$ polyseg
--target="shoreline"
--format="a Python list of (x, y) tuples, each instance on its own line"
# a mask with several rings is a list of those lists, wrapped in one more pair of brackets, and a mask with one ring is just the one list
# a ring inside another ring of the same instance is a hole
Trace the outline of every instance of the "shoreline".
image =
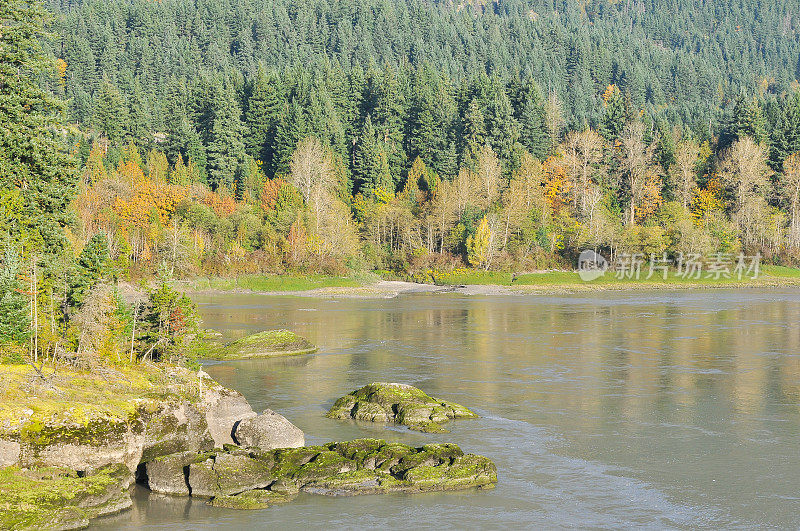
[(752, 289), (787, 289), (800, 288), (800, 278), (780, 277), (766, 275), (757, 279), (745, 281), (725, 281), (721, 282), (705, 281), (670, 282), (636, 281), (610, 282), (583, 282), (577, 279), (575, 283), (545, 284), (519, 284), (508, 286), (496, 284), (476, 284), (446, 285), (424, 284), (405, 281), (393, 281), (383, 280), (359, 286), (324, 287), (305, 290), (253, 290), (244, 288), (222, 289), (210, 288), (194, 289), (190, 281), (178, 281), (180, 288), (190, 295), (212, 295), (233, 294), (294, 297), (359, 299), (392, 299), (402, 295), (417, 294), (451, 294), (471, 296), (510, 296), (591, 294), (609, 292), (645, 292), (649, 291), (672, 292), (695, 290)]

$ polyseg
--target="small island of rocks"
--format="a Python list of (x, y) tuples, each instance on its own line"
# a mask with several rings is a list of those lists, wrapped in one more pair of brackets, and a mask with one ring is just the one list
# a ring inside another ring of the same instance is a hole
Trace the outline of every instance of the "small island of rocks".
[(382, 383), (378, 382), (366, 386), (338, 399), (326, 416), (335, 419), (352, 419), (365, 421), (400, 424), (417, 431), (439, 433), (447, 431), (440, 424), (455, 419), (478, 418), (476, 414), (462, 405), (432, 397), (416, 387), (398, 383)]

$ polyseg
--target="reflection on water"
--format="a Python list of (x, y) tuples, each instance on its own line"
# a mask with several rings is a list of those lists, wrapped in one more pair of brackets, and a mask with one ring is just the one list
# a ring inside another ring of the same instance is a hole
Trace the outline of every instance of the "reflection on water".
[[(309, 444), (371, 435), (416, 444), (447, 440), (496, 460), (500, 482), (494, 491), (337, 499), (305, 496), (288, 505), (250, 513), (213, 509), (198, 501), (155, 499), (145, 491), (138, 492), (135, 510), (101, 522), (109, 528), (208, 528), (224, 525), (232, 529), (262, 527), (278, 522), (289, 527), (327, 528), (360, 526), (467, 527), (541, 526), (554, 527), (706, 527), (800, 526), (800, 452), (798, 398), (800, 386), (800, 292), (738, 291), (666, 294), (606, 294), (589, 297), (466, 297), (454, 295), (411, 295), (389, 300), (334, 300), (233, 295), (198, 297), (204, 324), (232, 338), (264, 329), (286, 327), (308, 337), (322, 348), (316, 356), (210, 364), (203, 368), (219, 381), (244, 393), (256, 409), (271, 407), (305, 430)], [(324, 418), (324, 412), (336, 397), (372, 381), (401, 381), (474, 408), (483, 418), (451, 424), (450, 435), (420, 434), (385, 426), (359, 425)]]

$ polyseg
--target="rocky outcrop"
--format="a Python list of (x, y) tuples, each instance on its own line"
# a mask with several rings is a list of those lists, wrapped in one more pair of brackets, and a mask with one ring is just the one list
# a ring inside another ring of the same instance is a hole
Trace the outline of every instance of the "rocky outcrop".
[(133, 476), (125, 465), (119, 464), (100, 468), (90, 474), (82, 476), (69, 469), (54, 467), (27, 470), (11, 466), (0, 470), (0, 529), (75, 529), (88, 527), (90, 519), (119, 512), (131, 507), (132, 503), (129, 491), (133, 481)]
[[(124, 463), (133, 472), (139, 464), (160, 456), (183, 452), (198, 452), (233, 443), (233, 428), (242, 420), (257, 416), (246, 399), (238, 392), (222, 387), (208, 378), (203, 378), (202, 399), (194, 401), (173, 397), (163, 400), (150, 399), (138, 401), (126, 417), (99, 414), (86, 421), (78, 412), (68, 410), (44, 419), (23, 423), (19, 433), (20, 456), (19, 465), (26, 467), (42, 467), (57, 466), (79, 471), (91, 471), (110, 464)], [(14, 445), (0, 446), (0, 456), (14, 455)]]
[(365, 421), (401, 424), (418, 431), (429, 432), (441, 432), (445, 431), (441, 424), (453, 419), (477, 418), (477, 415), (465, 407), (455, 403), (431, 397), (419, 389), (409, 385), (394, 383), (372, 383), (337, 400), (327, 415), (331, 419), (352, 419)]
[[(99, 390), (93, 402), (66, 402), (54, 400), (36, 411), (29, 410), (18, 416), (13, 409), (0, 423), (0, 511), (14, 526), (0, 521), (0, 528), (72, 529), (85, 526), (90, 518), (129, 507), (131, 503), (127, 490), (136, 476), (147, 482), (154, 492), (182, 496), (235, 496), (245, 491), (265, 488), (264, 465), (220, 449), (232, 446), (234, 429), (241, 426), (240, 436), (256, 448), (270, 449), (278, 445), (295, 446), (303, 444), (303, 433), (281, 416), (270, 411), (258, 417), (241, 393), (220, 386), (204, 373), (193, 374), (183, 369), (175, 369), (177, 384), (165, 384), (124, 400), (106, 396)], [(63, 499), (50, 496), (48, 489), (67, 486)], [(43, 481), (30, 474), (52, 474), (52, 478)], [(152, 377), (170, 381), (169, 375), (154, 373)], [(86, 493), (70, 497), (69, 489)], [(203, 484), (202, 477), (210, 478), (214, 483)], [(6, 492), (12, 486), (23, 493)], [(191, 487), (190, 477), (194, 478), (197, 489)], [(49, 510), (33, 510), (40, 506)]]
[[(212, 505), (231, 508), (254, 509), (288, 501), (300, 491), (323, 495), (346, 495), (411, 492), (446, 491), (478, 487), (485, 488), (493, 486), (497, 480), (496, 466), (486, 457), (464, 453), (458, 446), (450, 444), (432, 444), (417, 448), (375, 439), (361, 439), (353, 441), (297, 448), (286, 448), (267, 451), (229, 446), (225, 449), (192, 457), (184, 454), (162, 458), (162, 462), (175, 462), (167, 472), (177, 482), (178, 472), (190, 459), (187, 489), (192, 496), (210, 498)], [(152, 488), (155, 477), (148, 472)]]
[(183, 452), (157, 457), (144, 464), (146, 476), (142, 478), (153, 492), (176, 496), (189, 496), (191, 493), (189, 485), (189, 472), (191, 465), (205, 461), (211, 454), (192, 452)]
[(234, 442), (242, 447), (270, 450), (278, 448), (294, 448), (301, 447), (305, 444), (304, 433), (284, 417), (267, 408), (261, 415), (247, 418), (239, 422), (235, 428), (234, 435)]

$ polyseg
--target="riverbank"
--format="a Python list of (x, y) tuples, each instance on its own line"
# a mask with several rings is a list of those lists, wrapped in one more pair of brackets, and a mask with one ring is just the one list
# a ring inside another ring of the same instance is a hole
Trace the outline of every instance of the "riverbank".
[(618, 278), (610, 272), (595, 280), (584, 282), (576, 271), (550, 271), (515, 273), (469, 270), (457, 270), (447, 273), (430, 273), (433, 283), (422, 283), (397, 280), (382, 280), (377, 275), (354, 277), (314, 277), (249, 276), (229, 279), (221, 278), (207, 278), (174, 282), (180, 289), (194, 294), (247, 293), (271, 296), (354, 298), (376, 299), (396, 297), (403, 294), (426, 293), (454, 293), (464, 295), (511, 295), (591, 293), (609, 291), (639, 291), (750, 288), (781, 288), (800, 287), (800, 269), (777, 266), (763, 266), (758, 278), (715, 278), (705, 274), (698, 278), (685, 278), (671, 271), (665, 280), (658, 273), (648, 280), (644, 270), (639, 278)]

